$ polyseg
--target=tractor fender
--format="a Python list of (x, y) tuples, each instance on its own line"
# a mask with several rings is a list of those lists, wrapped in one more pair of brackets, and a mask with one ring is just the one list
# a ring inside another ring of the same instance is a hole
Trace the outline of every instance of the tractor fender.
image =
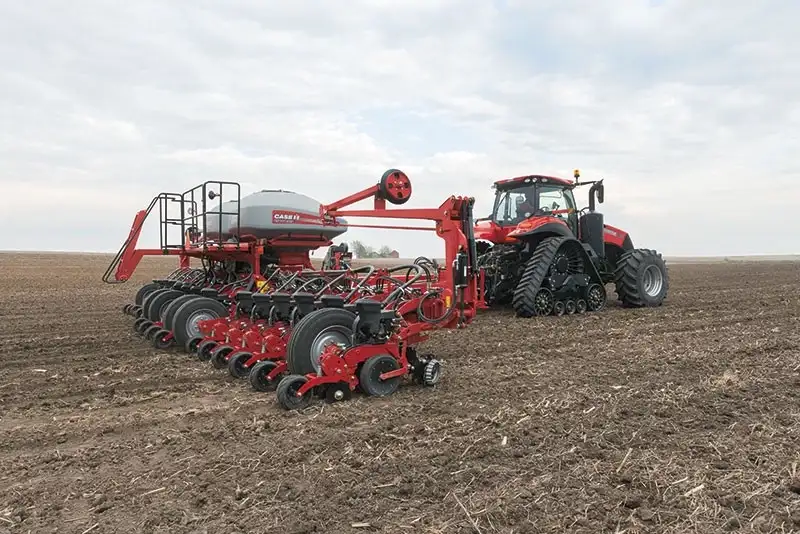
[(519, 240), (528, 240), (533, 237), (545, 237), (554, 236), (575, 237), (567, 225), (561, 222), (545, 222), (535, 227), (526, 228), (522, 225), (516, 230), (510, 233), (509, 236)]

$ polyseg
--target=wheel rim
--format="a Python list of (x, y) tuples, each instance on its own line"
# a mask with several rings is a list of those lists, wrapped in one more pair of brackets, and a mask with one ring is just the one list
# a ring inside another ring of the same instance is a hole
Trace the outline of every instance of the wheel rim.
[(200, 331), (199, 322), (207, 320), (214, 319), (215, 316), (204, 310), (196, 312), (190, 316), (186, 324), (186, 330), (190, 337), (200, 336)]
[(605, 299), (604, 291), (601, 285), (594, 285), (590, 287), (587, 296), (587, 300), (588, 308), (593, 311), (597, 311), (603, 307)]
[(552, 311), (554, 302), (553, 293), (549, 290), (544, 288), (539, 290), (536, 296), (534, 305), (536, 313), (539, 315), (547, 315)]
[(660, 293), (663, 287), (663, 274), (657, 265), (648, 265), (644, 271), (643, 276), (643, 290), (649, 297), (657, 297)]
[(326, 329), (319, 333), (314, 339), (311, 345), (311, 362), (316, 372), (320, 373), (320, 365), (319, 360), (326, 346), (332, 343), (350, 345), (351, 331), (345, 327), (339, 326), (335, 326)]

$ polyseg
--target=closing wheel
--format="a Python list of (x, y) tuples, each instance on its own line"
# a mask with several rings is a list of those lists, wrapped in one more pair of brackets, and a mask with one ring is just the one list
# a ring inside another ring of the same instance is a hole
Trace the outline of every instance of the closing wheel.
[(601, 284), (592, 284), (587, 288), (586, 295), (587, 306), (589, 311), (598, 311), (604, 308), (607, 300), (606, 290)]
[(141, 317), (135, 320), (132, 327), (135, 332), (139, 333), (139, 329), (141, 328), (144, 323), (148, 322), (147, 318)]
[(286, 410), (299, 410), (308, 406), (312, 399), (312, 391), (310, 390), (300, 397), (296, 394), (300, 387), (307, 382), (307, 378), (302, 375), (288, 375), (281, 380), (277, 387), (276, 394), (280, 406)]
[(576, 303), (576, 313), (579, 314), (584, 314), (587, 310), (587, 303), (584, 299), (579, 299)]
[(203, 337), (199, 336), (194, 336), (188, 340), (184, 346), (184, 351), (187, 353), (192, 355), (196, 354), (199, 344), (203, 341)]
[(400, 386), (401, 377), (396, 377), (381, 381), (380, 376), (384, 373), (390, 372), (400, 368), (399, 362), (393, 357), (389, 355), (378, 355), (370, 358), (364, 362), (359, 373), (359, 384), (365, 393), (371, 396), (383, 397), (394, 393)]
[(213, 340), (208, 340), (200, 342), (198, 346), (196, 352), (197, 358), (201, 361), (206, 361), (210, 360), (212, 355), (212, 351), (217, 347), (219, 343)]
[(435, 385), (440, 381), (442, 372), (441, 371), (441, 365), (439, 361), (435, 359), (430, 359), (426, 364), (424, 370), (423, 381), (423, 385), (426, 386), (431, 387)]
[(229, 355), (227, 365), (230, 375), (235, 378), (240, 379), (246, 378), (249, 372), (249, 368), (245, 367), (245, 363), (252, 357), (252, 353), (245, 351), (237, 351)]
[(142, 334), (145, 339), (148, 340), (152, 341), (153, 337), (154, 334), (158, 331), (162, 329), (160, 325), (153, 324), (144, 330), (143, 334)]
[(412, 191), (411, 182), (407, 175), (401, 171), (396, 169), (388, 169), (382, 176), (379, 185), (379, 190), (380, 196), (389, 202), (396, 205), (401, 205), (407, 202), (410, 198)]
[(168, 330), (162, 329), (158, 329), (152, 336), (152, 344), (154, 348), (161, 350), (168, 349), (174, 345), (174, 338)]
[(553, 314), (556, 316), (561, 316), (565, 314), (566, 308), (564, 301), (558, 301), (554, 303)]
[(347, 310), (336, 308), (323, 308), (309, 314), (293, 328), (287, 345), (286, 360), (289, 371), (294, 374), (301, 374), (318, 373), (320, 369), (319, 358), (324, 350), (329, 344), (334, 343), (350, 347), (352, 340), (352, 326), (355, 319), (355, 314)]
[(266, 392), (275, 390), (278, 384), (279, 380), (269, 380), (268, 376), (278, 365), (273, 361), (268, 360), (259, 362), (252, 366), (248, 375), (248, 379), (251, 386), (255, 391)]
[(224, 369), (227, 365), (227, 358), (234, 350), (233, 346), (227, 345), (219, 345), (212, 350), (210, 359), (213, 367), (216, 369)]
[(147, 318), (142, 318), (143, 320), (137, 324), (139, 325), (134, 327), (136, 328), (135, 329), (138, 334), (143, 336), (146, 330), (152, 326), (152, 322), (146, 319)]
[(571, 315), (575, 313), (576, 311), (576, 303), (573, 299), (569, 299), (565, 301), (565, 312), (567, 315)]

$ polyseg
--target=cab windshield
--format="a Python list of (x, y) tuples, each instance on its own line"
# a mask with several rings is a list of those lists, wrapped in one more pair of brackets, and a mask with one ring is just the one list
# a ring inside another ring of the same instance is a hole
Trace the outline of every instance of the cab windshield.
[(561, 186), (544, 184), (532, 184), (511, 189), (497, 190), (496, 195), (492, 220), (501, 226), (514, 225), (532, 216), (552, 216), (562, 218), (567, 221), (569, 217), (568, 213), (554, 213), (562, 210), (575, 209), (575, 204), (572, 191)]

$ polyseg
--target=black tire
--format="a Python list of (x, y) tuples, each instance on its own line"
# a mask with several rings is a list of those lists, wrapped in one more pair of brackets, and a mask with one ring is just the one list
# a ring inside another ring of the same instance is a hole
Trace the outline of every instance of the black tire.
[(270, 380), (266, 377), (278, 366), (274, 361), (267, 360), (256, 363), (250, 370), (248, 376), (248, 380), (251, 386), (255, 391), (264, 392), (274, 391), (281, 380)]
[(164, 329), (171, 331), (175, 312), (185, 303), (195, 298), (198, 298), (198, 295), (191, 294), (191, 295), (182, 294), (181, 296), (169, 302), (163, 310), (163, 321)]
[(148, 313), (149, 311), (149, 306), (153, 299), (160, 295), (170, 290), (161, 288), (153, 291), (149, 293), (143, 298), (141, 306), (141, 312), (140, 316), (149, 319)]
[(351, 343), (352, 326), (356, 316), (353, 312), (337, 308), (325, 308), (315, 311), (306, 316), (293, 328), (287, 345), (286, 358), (289, 373), (303, 375), (317, 372), (321, 345), (324, 337), (328, 336), (349, 347)]
[(211, 358), (210, 360), (214, 368), (219, 370), (225, 368), (227, 365), (227, 356), (231, 354), (235, 348), (229, 345), (222, 344), (215, 347), (211, 353)]
[(199, 345), (203, 340), (203, 336), (195, 336), (190, 338), (184, 346), (184, 352), (192, 355), (196, 354)]
[(141, 306), (145, 297), (146, 296), (156, 290), (160, 289), (161, 286), (155, 283), (148, 283), (140, 288), (135, 295), (134, 304), (138, 306)]
[(251, 370), (243, 365), (252, 357), (252, 353), (245, 351), (236, 351), (228, 357), (227, 366), (230, 374), (233, 378), (240, 379), (246, 378)]
[(359, 373), (359, 384), (361, 388), (367, 395), (379, 397), (384, 397), (393, 393), (399, 388), (402, 377), (396, 377), (386, 380), (380, 380), (380, 375), (384, 373), (396, 370), (400, 368), (399, 362), (393, 357), (389, 355), (378, 355), (370, 358), (365, 361), (362, 366)]
[(218, 318), (228, 316), (228, 309), (219, 301), (204, 297), (200, 297), (186, 302), (174, 313), (173, 318), (172, 331), (174, 335), (176, 343), (180, 346), (185, 345), (188, 340), (199, 333), (190, 330), (190, 320), (195, 319), (201, 314), (212, 318)]
[(661, 306), (667, 295), (669, 287), (668, 271), (661, 254), (656, 251), (647, 249), (635, 249), (623, 253), (618, 260), (614, 273), (614, 281), (618, 298), (625, 307), (636, 307), (636, 308)]
[(184, 295), (181, 291), (175, 290), (167, 290), (152, 297), (149, 301), (145, 316), (154, 322), (161, 322), (163, 317), (163, 313), (170, 302)]
[(153, 324), (146, 329), (145, 329), (142, 335), (146, 340), (148, 340), (152, 341), (153, 337), (153, 335), (157, 332), (162, 329), (160, 326)]
[(169, 336), (170, 332), (164, 329), (160, 329), (152, 335), (152, 344), (155, 349), (164, 350), (168, 349), (174, 345), (174, 338), (172, 337), (166, 338)]
[(557, 251), (566, 238), (562, 237), (550, 237), (542, 240), (536, 248), (526, 264), (522, 275), (514, 291), (512, 306), (517, 316), (527, 318), (537, 316), (539, 311), (536, 300), (537, 295), (546, 276)]
[(210, 361), (212, 352), (219, 343), (213, 340), (206, 340), (199, 343), (196, 350), (196, 357), (201, 361)]
[(307, 377), (300, 375), (288, 375), (279, 382), (276, 391), (277, 398), (280, 406), (286, 410), (299, 410), (308, 406), (312, 400), (313, 390), (309, 390), (306, 394), (301, 397), (296, 397), (296, 392), (301, 386), (307, 382)]

